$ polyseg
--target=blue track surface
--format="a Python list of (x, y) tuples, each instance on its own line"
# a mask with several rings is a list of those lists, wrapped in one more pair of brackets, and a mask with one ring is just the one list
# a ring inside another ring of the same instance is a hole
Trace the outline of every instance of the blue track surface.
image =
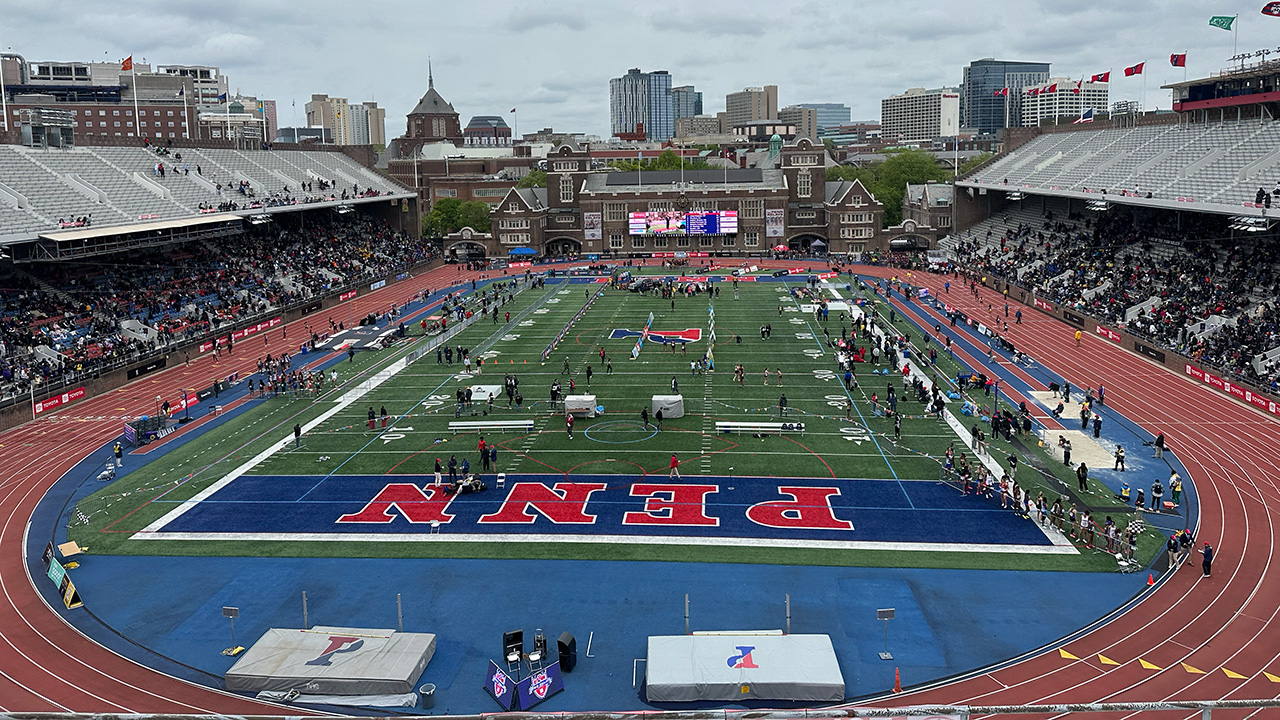
[[(555, 501), (541, 503), (544, 509), (498, 515), (509, 495), (517, 498), (524, 483), (552, 498), (551, 488), (567, 488), (564, 475), (510, 475), (507, 489), (446, 497), (432, 490), (430, 476), (245, 476), (239, 477), (167, 524), (163, 532), (242, 533), (430, 533), (429, 517), (444, 516), (442, 533), (513, 533), (735, 537), (876, 542), (1051, 545), (1037, 526), (988, 500), (962, 495), (949, 485), (924, 481), (901, 483), (895, 480), (828, 480), (701, 476), (684, 480), (679, 486), (708, 485), (718, 489), (707, 495), (700, 515), (716, 520), (714, 525), (659, 525), (641, 521), (671, 514), (670, 508), (643, 513), (647, 496), (629, 495), (633, 479), (614, 475), (573, 475), (572, 485), (599, 488), (583, 503)], [(782, 488), (831, 488), (821, 492), (831, 507), (817, 503), (797, 508), (797, 501)], [(377, 504), (378, 512), (360, 514), (387, 487), (410, 500), (393, 505), (385, 501)], [(813, 514), (809, 527), (778, 527), (765, 524), (779, 515), (801, 517)], [(591, 519), (590, 524), (554, 522), (547, 516), (557, 514), (557, 507), (567, 514)], [(759, 512), (762, 503), (783, 503), (787, 513)], [(639, 482), (665, 483), (665, 478), (645, 478)], [(507, 522), (515, 515), (528, 521)], [(417, 523), (406, 518), (421, 513)]]
[[(112, 556), (87, 558), (74, 579), (96, 614), (138, 642), (186, 664), (221, 675), (233, 662), (218, 653), (230, 643), (229, 627), (220, 610), (225, 605), (240, 607), (236, 641), (248, 646), (270, 627), (301, 627), (303, 590), (307, 592), (310, 624), (395, 629), (397, 592), (402, 595), (406, 631), (438, 633), (438, 652), (420, 680), (438, 685), (435, 713), (480, 713), (497, 709), (481, 688), (488, 660), (499, 656), (502, 631), (524, 627), (528, 643), (537, 627), (554, 637), (566, 629), (578, 637), (579, 667), (566, 678), (566, 690), (537, 708), (541, 711), (647, 708), (632, 683), (633, 659), (645, 656), (647, 636), (684, 633), (683, 596), (689, 592), (693, 630), (779, 629), (785, 626), (784, 598), (791, 594), (793, 632), (830, 634), (851, 697), (890, 690), (895, 667), (900, 667), (905, 685), (941, 677), (1011, 657), (1051, 641), (1103, 615), (1144, 587), (1145, 575), (764, 566), (629, 562), (255, 558), (158, 558)], [(892, 663), (879, 660), (885, 624), (875, 619), (876, 608), (896, 607), (897, 618), (888, 625)], [(592, 658), (584, 657), (592, 631)]]
[[(65, 524), (75, 501), (97, 488), (92, 478), (110, 453), (103, 447), (57, 484), (36, 509), (27, 549), (29, 568), (47, 602), (81, 630), (114, 650), (183, 677), (214, 685), (233, 662), (219, 653), (231, 641), (221, 606), (238, 605), (237, 641), (248, 646), (270, 627), (301, 627), (303, 590), (308, 594), (311, 624), (395, 628), (397, 594), (402, 595), (406, 630), (438, 633), (438, 652), (421, 680), (438, 685), (436, 713), (492, 712), (497, 707), (481, 689), (487, 661), (498, 655), (503, 630), (544, 628), (552, 638), (564, 629), (577, 635), (580, 665), (566, 680), (566, 690), (537, 708), (546, 711), (648, 708), (632, 681), (633, 661), (645, 654), (645, 637), (684, 632), (683, 597), (689, 593), (693, 630), (782, 628), (784, 595), (791, 595), (793, 632), (830, 634), (851, 696), (881, 693), (892, 687), (895, 666), (908, 686), (1018, 656), (1089, 624), (1144, 590), (1145, 575), (530, 560), (415, 560), (86, 556), (72, 574), (87, 607), (67, 612), (41, 574), (39, 554), (47, 540), (65, 541)], [(839, 486), (832, 503), (836, 517), (852, 520), (854, 531), (823, 531), (836, 539), (885, 540), (907, 537), (930, 541), (1046, 543), (1042, 534), (989, 501), (959, 496), (950, 488), (925, 482), (691, 478), (687, 482), (719, 484), (722, 492), (709, 496), (707, 514), (725, 518), (716, 532), (780, 538), (795, 530), (765, 530), (745, 519), (747, 505), (780, 498), (778, 485)], [(334, 531), (334, 516), (356, 512), (388, 481), (426, 484), (421, 477), (358, 477), (326, 479), (304, 502), (296, 502), (319, 478), (243, 477), (181, 519), (192, 526), (237, 531)], [(641, 508), (643, 500), (613, 489), (596, 494), (587, 507), (599, 518), (590, 531), (621, 534), (621, 513)], [(500, 506), (501, 495), (492, 491), (461, 498), (450, 509), (469, 532), (485, 532), (474, 520)], [(1123, 432), (1136, 451), (1141, 432), (1108, 408), (1104, 437)], [(1167, 466), (1131, 451), (1129, 479), (1167, 472)], [(875, 621), (875, 609), (895, 606), (898, 617), (888, 625), (892, 664), (879, 659), (885, 623)], [(977, 357), (986, 356), (976, 337), (951, 331)], [(559, 530), (541, 515), (527, 530), (543, 534)], [(404, 518), (394, 517), (385, 532), (413, 532)], [(1047, 369), (1034, 368), (1036, 379), (1056, 378)], [(623, 484), (630, 479), (607, 475), (603, 482)], [(380, 532), (378, 527), (362, 523), (357, 532)], [(126, 470), (136, 469), (135, 456), (126, 456)], [(1110, 484), (1121, 476), (1101, 471)]]

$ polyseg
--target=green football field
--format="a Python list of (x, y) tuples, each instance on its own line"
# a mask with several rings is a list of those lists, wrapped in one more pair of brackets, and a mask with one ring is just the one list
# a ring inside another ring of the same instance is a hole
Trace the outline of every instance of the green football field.
[[(131, 536), (289, 434), (292, 427), (329, 413), (300, 443), (267, 455), (246, 472), (253, 476), (431, 475), (436, 458), (469, 459), (472, 471), (481, 471), (476, 432), (450, 433), (450, 420), (533, 419), (535, 432), (486, 433), (486, 440), (499, 443), (498, 464), (487, 473), (543, 473), (665, 477), (673, 452), (686, 479), (704, 475), (896, 480), (937, 483), (942, 476), (940, 458), (949, 444), (965, 447), (946, 423), (924, 415), (924, 406), (901, 393), (901, 376), (875, 376), (860, 367), (858, 388), (846, 390), (822, 331), (841, 337), (839, 312), (820, 322), (789, 294), (798, 282), (718, 283), (720, 297), (703, 294), (671, 300), (609, 287), (569, 329), (545, 363), (541, 355), (602, 284), (555, 282), (521, 291), (500, 310), (511, 314), (510, 322), (480, 320), (448, 341), (484, 361), (480, 372), (467, 374), (460, 362), (438, 363), (433, 349), (393, 374), (384, 370), (409, 353), (423, 352), (430, 339), (414, 335), (394, 348), (335, 363), (341, 385), (320, 395), (286, 396), (252, 401), (239, 417), (204, 432), (79, 503), (69, 536), (97, 553), (376, 556), (541, 557), (1090, 570), (1114, 569), (1115, 560), (1100, 552), (1050, 556), (932, 552), (896, 553), (793, 549), (592, 544), (514, 545), (466, 542), (412, 543), (197, 541), (130, 541)], [(562, 414), (550, 403), (550, 387), (558, 380), (564, 394), (593, 394), (604, 413), (577, 421), (571, 439)], [(701, 340), (680, 345), (648, 341), (637, 359), (630, 359), (636, 337), (609, 339), (615, 330), (640, 331), (652, 312), (654, 332), (701, 331)], [(524, 403), (519, 408), (504, 394), (459, 410), (455, 391), (470, 386), (502, 386), (505, 374), (517, 376)], [(786, 394), (786, 422), (804, 422), (804, 432), (723, 434), (715, 432), (715, 421), (779, 422), (782, 395)], [(640, 416), (654, 395), (672, 395), (673, 381), (684, 399), (685, 416), (646, 427)], [(900, 392), (901, 440), (895, 440), (892, 420), (873, 414), (872, 392), (883, 398), (889, 382)], [(343, 393), (363, 385), (369, 389), (358, 401), (332, 412)], [(389, 430), (367, 428), (367, 411), (389, 413)], [(1024, 473), (1018, 479), (1051, 498), (1049, 480)], [(960, 366), (941, 355), (936, 376), (953, 377)], [(711, 351), (713, 372), (691, 371), (690, 364)], [(1141, 547), (1145, 556), (1156, 553), (1161, 539), (1148, 533)], [(1009, 447), (998, 439), (991, 450), (997, 458), (1008, 454)], [(741, 385), (733, 377), (737, 363), (747, 371)], [(920, 333), (899, 319), (898, 332)], [(1090, 498), (1090, 505), (1107, 507), (1108, 498)], [(772, 325), (771, 337), (762, 340), (760, 327)], [(710, 341), (711, 306), (716, 340)]]

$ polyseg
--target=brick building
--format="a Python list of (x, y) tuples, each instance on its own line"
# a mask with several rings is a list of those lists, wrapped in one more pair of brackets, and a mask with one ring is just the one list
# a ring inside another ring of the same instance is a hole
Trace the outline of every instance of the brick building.
[[(491, 217), (492, 236), (445, 245), (445, 251), (466, 254), (481, 246), (489, 257), (505, 257), (514, 248), (532, 248), (542, 255), (596, 254), (617, 257), (647, 256), (655, 252), (707, 252), (719, 255), (766, 254), (779, 243), (795, 250), (853, 254), (888, 248), (889, 237), (881, 230), (883, 207), (858, 181), (825, 181), (824, 148), (805, 137), (786, 145), (776, 137), (769, 158), (756, 168), (662, 172), (592, 172), (590, 150), (574, 143), (563, 143), (549, 154), (547, 188), (511, 189)], [(737, 232), (705, 235), (643, 235), (630, 232), (630, 214), (655, 211), (736, 211)]]

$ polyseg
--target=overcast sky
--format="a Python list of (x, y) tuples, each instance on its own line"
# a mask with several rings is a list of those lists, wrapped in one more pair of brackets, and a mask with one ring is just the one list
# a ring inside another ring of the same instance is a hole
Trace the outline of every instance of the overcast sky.
[(1169, 53), (1187, 51), (1189, 78), (1221, 70), (1232, 53), (1232, 33), (1208, 26), (1210, 15), (1241, 15), (1237, 26), (1240, 52), (1280, 46), (1280, 19), (1259, 14), (1265, 0), (946, 0), (832, 0), (810, 3), (705, 0), (571, 1), (306, 0), (286, 3), (269, 0), (113, 0), (109, 2), (0, 0), (0, 45), (35, 61), (117, 60), (131, 53), (154, 64), (215, 64), (230, 78), (232, 90), (278, 100), (280, 126), (293, 124), (290, 102), (296, 99), (298, 118), (312, 92), (377, 102), (387, 110), (388, 137), (404, 133), (404, 117), (427, 87), (427, 60), (432, 59), (437, 90), (458, 110), (464, 125), (472, 115), (502, 115), (512, 124), (511, 108), (517, 108), (521, 133), (546, 127), (608, 135), (608, 80), (633, 67), (670, 70), (674, 85), (692, 84), (704, 93), (704, 112), (724, 110), (724, 94), (752, 85), (778, 84), (780, 105), (807, 102), (840, 102), (851, 106), (854, 119), (879, 119), (879, 99), (911, 88), (959, 84), (966, 62), (984, 57), (1052, 63), (1053, 74), (1073, 77), (1114, 69), (1111, 99), (1139, 97), (1142, 80), (1117, 78), (1122, 67), (1147, 60), (1147, 103), (1169, 108), (1169, 94), (1158, 86), (1183, 79), (1183, 69), (1169, 67)]

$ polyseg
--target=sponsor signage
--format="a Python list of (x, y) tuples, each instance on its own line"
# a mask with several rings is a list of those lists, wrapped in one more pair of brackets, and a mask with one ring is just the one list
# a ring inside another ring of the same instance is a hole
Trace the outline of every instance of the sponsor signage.
[(522, 711), (527, 711), (553, 695), (564, 689), (559, 662), (555, 662), (544, 668), (535, 671), (518, 683), (516, 690), (518, 709)]
[(1103, 326), (1095, 324), (1095, 333), (1112, 341), (1120, 344), (1122, 338), (1119, 333)]
[(1161, 363), (1166, 362), (1166, 356), (1164, 352), (1140, 342), (1135, 341), (1134, 345), (1137, 352), (1143, 355), (1151, 358)]
[(85, 387), (80, 387), (45, 399), (36, 403), (34, 410), (35, 414), (39, 415), (70, 403), (85, 397), (86, 393)]
[(500, 668), (494, 661), (490, 660), (484, 688), (487, 693), (499, 704), (503, 711), (519, 710), (519, 707), (513, 707), (516, 697), (516, 684), (505, 671)]
[[(282, 317), (277, 317), (272, 319), (260, 322), (233, 332), (230, 337), (233, 341), (238, 341), (268, 329), (273, 328), (282, 324)], [(225, 344), (225, 337), (218, 340), (219, 345)]]
[(1051, 312), (1054, 310), (1054, 306), (1050, 302), (1043, 300), (1039, 298), (1034, 298), (1033, 301), (1035, 307)]
[(323, 308), (323, 301), (318, 300), (305, 306), (301, 310), (301, 314), (304, 315), (319, 311)]
[(126, 377), (131, 380), (141, 376), (161, 369), (165, 367), (167, 363), (167, 357), (159, 357), (141, 366), (134, 367), (127, 370)]
[(1084, 317), (1067, 310), (1063, 310), (1061, 314), (1063, 320), (1070, 324), (1080, 328), (1084, 328), (1086, 323)]
[(1231, 382), (1211, 372), (1187, 363), (1184, 367), (1184, 374), (1207, 385), (1214, 387), (1232, 396), (1271, 414), (1280, 416), (1280, 405), (1274, 399), (1254, 393), (1252, 390)]
[(766, 237), (783, 237), (785, 228), (785, 209), (779, 208), (770, 208), (765, 210), (766, 222)]
[(370, 286), (370, 291), (375, 291), (382, 288), (386, 286), (386, 279), (372, 283)]
[(63, 567), (55, 557), (51, 557), (47, 575), (57, 587), (67, 609), (72, 609), (80, 607), (82, 603), (77, 591)]
[(339, 301), (346, 301), (356, 297), (357, 295), (357, 290), (350, 290), (339, 295)]

